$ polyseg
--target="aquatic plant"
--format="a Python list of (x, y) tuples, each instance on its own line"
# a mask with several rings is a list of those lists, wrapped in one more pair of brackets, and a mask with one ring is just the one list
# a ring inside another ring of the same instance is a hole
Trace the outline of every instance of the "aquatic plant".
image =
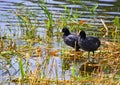
[[(19, 20), (22, 27), (21, 26), (21, 31), (23, 26), (24, 27), (23, 32), (25, 33), (25, 34), (24, 38), (27, 39), (35, 39), (36, 37), (37, 29), (36, 31), (36, 26), (34, 26), (31, 22), (31, 21), (30, 17), (25, 15), (19, 14), (17, 14), (17, 16)], [(26, 32), (24, 32), (24, 31), (25, 31)]]
[(23, 66), (22, 59), (20, 58), (19, 62), (19, 66), (22, 79), (23, 80), (24, 79), (24, 75), (25, 73), (23, 69), (24, 69)]
[(47, 21), (47, 29), (48, 27), (47, 33), (50, 37), (51, 36), (53, 32), (53, 17), (52, 13), (48, 10), (47, 6), (44, 2), (44, 0), (38, 0), (38, 5), (44, 12), (47, 18), (46, 23)]
[(91, 8), (90, 9), (90, 13), (91, 11), (92, 15), (95, 15), (95, 12), (98, 7), (98, 4), (96, 4)]
[(119, 31), (120, 29), (120, 20), (118, 16), (117, 15), (113, 21), (113, 24), (116, 25), (114, 26), (118, 28)]

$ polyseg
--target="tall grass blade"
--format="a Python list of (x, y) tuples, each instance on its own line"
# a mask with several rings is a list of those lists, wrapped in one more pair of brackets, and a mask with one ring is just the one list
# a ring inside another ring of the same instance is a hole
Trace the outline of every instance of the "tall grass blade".
[[(44, 1), (42, 0), (38, 0), (39, 2), (39, 7), (45, 12), (46, 16), (48, 18), (48, 22), (47, 25), (50, 29), (52, 26), (52, 14), (47, 8), (45, 5)], [(41, 5), (42, 2), (43, 5)]]
[(118, 16), (116, 16), (114, 22), (115, 26), (119, 27), (117, 28), (120, 29), (120, 21)]
[(22, 61), (21, 57), (19, 61), (19, 66), (22, 79), (24, 79), (24, 71)]
[(96, 8), (97, 10), (98, 5), (97, 3), (96, 5), (91, 8), (90, 11), (94, 16), (95, 13)]

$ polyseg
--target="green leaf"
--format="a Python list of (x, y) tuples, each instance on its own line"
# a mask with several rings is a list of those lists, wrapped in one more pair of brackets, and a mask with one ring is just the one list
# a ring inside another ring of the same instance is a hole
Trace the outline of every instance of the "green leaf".
[(75, 76), (75, 69), (76, 68), (72, 67), (72, 76)]
[(119, 18), (120, 17), (116, 16), (114, 22), (115, 25), (119, 28), (120, 28), (120, 23)]
[(97, 4), (91, 8), (90, 11), (92, 14), (96, 14), (94, 13), (98, 6), (98, 4)]

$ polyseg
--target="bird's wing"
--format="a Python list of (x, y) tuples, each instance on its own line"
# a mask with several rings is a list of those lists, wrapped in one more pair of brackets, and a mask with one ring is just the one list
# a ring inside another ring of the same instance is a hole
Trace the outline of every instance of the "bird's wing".
[(67, 40), (72, 42), (73, 41), (74, 42), (78, 40), (76, 39), (78, 39), (76, 35), (70, 34), (72, 35), (67, 36), (66, 39)]
[(87, 38), (89, 43), (89, 44), (93, 44), (93, 42), (95, 46), (96, 44), (99, 48), (100, 43), (101, 44), (99, 39), (95, 37), (91, 37)]
[(74, 46), (75, 45), (75, 41), (76, 43), (78, 39), (76, 35), (72, 34), (68, 36), (64, 39), (65, 43), (71, 46)]

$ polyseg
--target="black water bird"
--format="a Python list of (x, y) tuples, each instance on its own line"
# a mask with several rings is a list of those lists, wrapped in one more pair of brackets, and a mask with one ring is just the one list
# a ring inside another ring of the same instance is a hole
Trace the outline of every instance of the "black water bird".
[(86, 35), (85, 31), (81, 31), (79, 34), (78, 41), (78, 43), (82, 50), (83, 48), (84, 51), (88, 51), (88, 59), (89, 57), (90, 52), (93, 52), (93, 57), (94, 55), (94, 51), (98, 49), (99, 48), (101, 44), (100, 40), (96, 37), (92, 36), (86, 36)]
[(64, 33), (62, 38), (63, 38), (65, 44), (66, 44), (71, 47), (75, 48), (76, 51), (78, 51), (80, 47), (78, 44), (78, 35), (74, 33), (70, 33), (69, 29), (66, 27), (65, 26), (62, 30), (63, 34)]

